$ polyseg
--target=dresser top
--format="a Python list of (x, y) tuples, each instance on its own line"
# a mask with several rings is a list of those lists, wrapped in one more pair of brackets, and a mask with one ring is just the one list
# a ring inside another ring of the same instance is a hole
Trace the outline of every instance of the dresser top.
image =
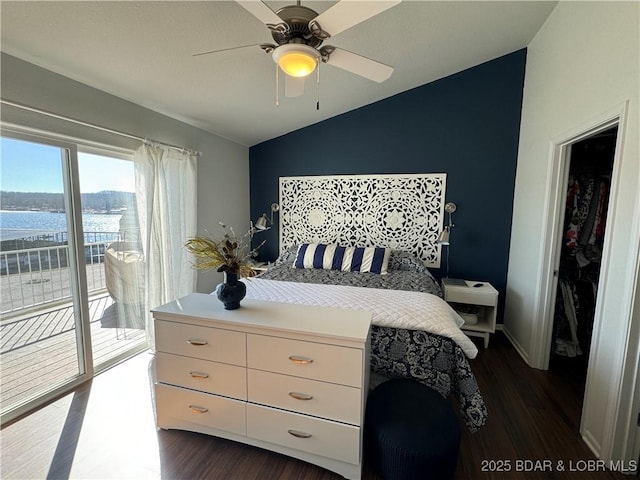
[(300, 333), (353, 341), (364, 342), (368, 337), (372, 313), (358, 310), (271, 302), (246, 298), (242, 300), (240, 308), (235, 310), (225, 310), (222, 303), (213, 295), (193, 293), (179, 299), (153, 309), (154, 318), (158, 319), (178, 322), (188, 320), (192, 323), (250, 331), (256, 330)]

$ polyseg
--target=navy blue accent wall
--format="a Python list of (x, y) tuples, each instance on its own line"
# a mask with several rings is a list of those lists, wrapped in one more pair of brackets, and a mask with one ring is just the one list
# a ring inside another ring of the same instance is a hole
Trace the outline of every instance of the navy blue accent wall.
[[(513, 200), (526, 55), (523, 49), (439, 80), (257, 145), (250, 148), (250, 173), (251, 215), (254, 220), (264, 211), (268, 214), (271, 203), (278, 200), (278, 183), (281, 176), (351, 174), (426, 173), (447, 173), (446, 200), (458, 204), (451, 236), (449, 277), (490, 281), (498, 290), (503, 304), (507, 274)], [(259, 235), (258, 240), (268, 240), (261, 250), (261, 259), (275, 259), (278, 250), (277, 228)], [(432, 270), (436, 277), (445, 276), (444, 268)]]

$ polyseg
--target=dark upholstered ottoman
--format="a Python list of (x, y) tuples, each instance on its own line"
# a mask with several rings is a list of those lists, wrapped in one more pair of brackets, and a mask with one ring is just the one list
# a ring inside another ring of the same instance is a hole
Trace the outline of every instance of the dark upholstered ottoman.
[(386, 480), (436, 479), (440, 480), (453, 479), (455, 475), (460, 439), (460, 429), (459, 422), (449, 403), (436, 391), (413, 380), (393, 379), (379, 385), (368, 396), (365, 417), (365, 458), (377, 474)]

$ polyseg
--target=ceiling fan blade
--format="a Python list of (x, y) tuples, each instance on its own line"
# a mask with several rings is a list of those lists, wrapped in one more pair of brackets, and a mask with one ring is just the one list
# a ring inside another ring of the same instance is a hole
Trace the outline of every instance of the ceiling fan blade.
[(233, 47), (222, 49), (208, 51), (192, 54), (192, 56), (199, 56), (228, 51), (234, 50), (251, 47), (259, 46), (261, 44), (249, 44), (251, 45), (246, 45)]
[(314, 23), (318, 24), (321, 29), (333, 36), (362, 22), (400, 3), (402, 0), (382, 0), (378, 1), (356, 0), (342, 0), (337, 3), (311, 21), (310, 25)]
[(330, 55), (326, 63), (379, 83), (383, 82), (389, 78), (393, 72), (393, 68), (389, 66), (343, 49), (335, 48)]
[(285, 74), (285, 97), (296, 97), (300, 96), (304, 94), (305, 84), (305, 77), (293, 77)]
[(238, 4), (244, 8), (250, 13), (266, 25), (272, 24), (275, 25), (283, 23), (283, 20), (264, 3), (259, 0), (236, 0)]

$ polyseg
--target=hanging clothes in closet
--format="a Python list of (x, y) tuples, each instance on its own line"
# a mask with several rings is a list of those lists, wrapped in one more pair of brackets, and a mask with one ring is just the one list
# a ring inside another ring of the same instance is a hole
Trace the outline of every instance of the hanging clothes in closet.
[(587, 354), (590, 346), (606, 222), (615, 138), (615, 131), (614, 134), (586, 140), (574, 145), (568, 181), (563, 242), (560, 263), (558, 271), (558, 285), (555, 308), (553, 350), (555, 354), (571, 357)]

